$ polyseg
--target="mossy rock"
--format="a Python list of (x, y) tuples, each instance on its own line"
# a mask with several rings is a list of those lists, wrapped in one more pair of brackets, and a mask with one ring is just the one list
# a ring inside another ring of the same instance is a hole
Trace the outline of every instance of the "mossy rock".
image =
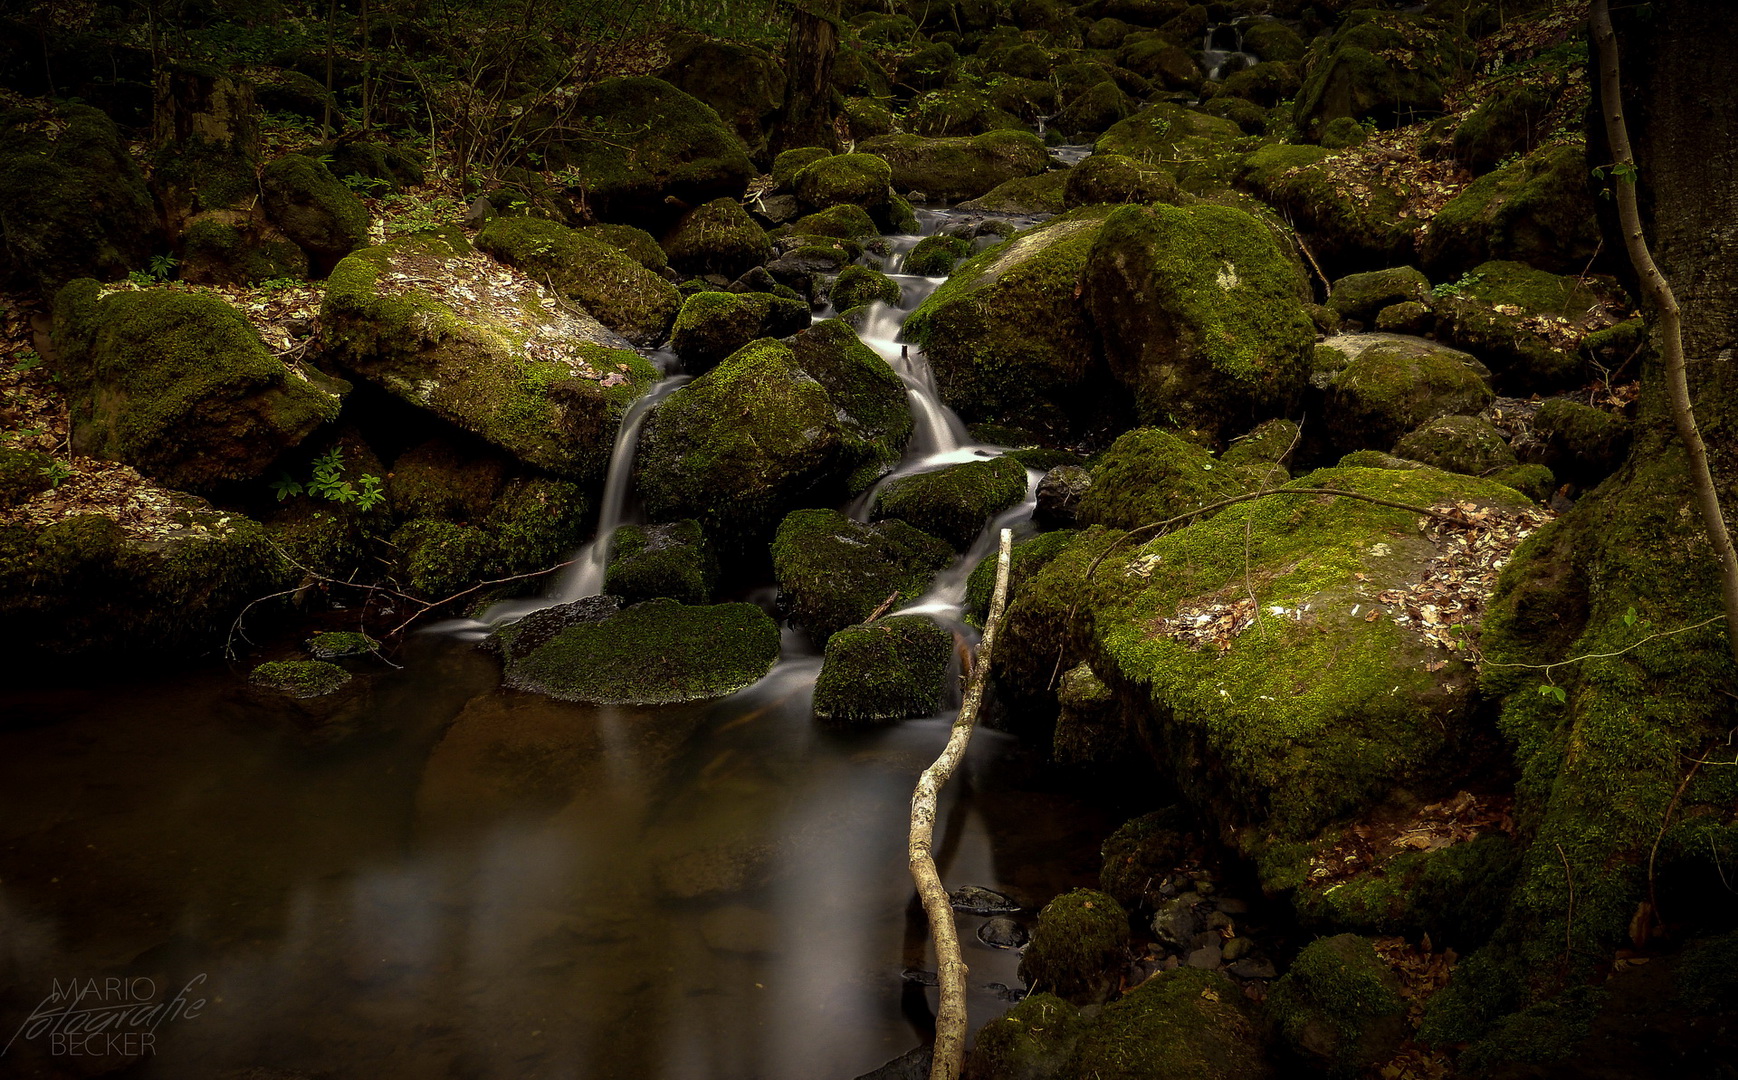
[(1205, 80), (1205, 75), (1192, 54), (1161, 35), (1152, 35), (1127, 43), (1118, 51), (1117, 58), (1120, 65), (1169, 90), (1198, 90)]
[(334, 125), (341, 128), (345, 122), (337, 96), (326, 89), (323, 83), (299, 71), (288, 69), (271, 72), (253, 82), (253, 98), (263, 112), (278, 112), (302, 117), (317, 123), (329, 115)]
[(1455, 129), (1450, 144), (1454, 158), (1476, 173), (1483, 173), (1511, 156), (1533, 149), (1535, 132), (1550, 113), (1553, 103), (1548, 96), (1532, 86), (1518, 85), (1498, 92), (1475, 109)]
[(1590, 488), (1609, 475), (1620, 465), (1630, 445), (1632, 425), (1623, 417), (1567, 399), (1558, 398), (1543, 402), (1533, 419), (1534, 432), (1543, 445), (1542, 460), (1554, 474)]
[(1238, 985), (1219, 973), (1184, 968), (1156, 975), (1105, 1008), (1078, 1039), (1066, 1076), (1119, 1080), (1184, 1077), (1202, 1080), (1265, 1080), (1275, 1074), (1268, 1062), (1266, 1027), (1254, 1017)]
[(371, 655), (380, 652), (380, 642), (364, 633), (344, 631), (330, 631), (316, 634), (305, 642), (308, 653), (318, 660), (329, 660)]
[(1473, 60), (1469, 45), (1438, 23), (1415, 15), (1365, 10), (1353, 12), (1327, 42), (1324, 51), (1310, 62), (1292, 116), (1299, 129), (1314, 136), (1326, 123), (1342, 117), (1371, 120), (1387, 128), (1443, 112), (1447, 85)]
[(1519, 463), (1515, 453), (1497, 429), (1481, 417), (1459, 415), (1441, 417), (1427, 422), (1400, 439), (1393, 448), (1394, 454), (1446, 471), (1478, 476), (1484, 476)]
[(753, 159), (763, 159), (767, 150), (768, 131), (785, 99), (786, 80), (781, 63), (761, 47), (699, 35), (681, 35), (671, 45), (667, 65), (654, 74), (707, 105), (735, 132)]
[[(1036, 574), (1067, 547), (1076, 534), (1074, 530), (1058, 530), (1014, 543), (1010, 558), (1009, 597), (1011, 601), (1018, 583)], [(965, 611), (969, 621), (980, 627), (987, 616), (993, 593), (997, 569), (998, 554), (990, 553), (982, 560), (969, 576), (965, 600)]]
[(1062, 675), (1058, 692), (1059, 710), (1052, 739), (1051, 760), (1060, 766), (1110, 770), (1127, 760), (1130, 749), (1127, 727), (1114, 695), (1087, 664), (1080, 664)]
[(343, 257), (368, 243), (369, 213), (357, 197), (320, 162), (301, 154), (286, 154), (264, 165), (258, 178), (265, 212), (276, 228), (307, 253), (314, 273), (328, 275)]
[(250, 673), (249, 682), (255, 686), (285, 694), (293, 698), (303, 699), (321, 697), (336, 692), (351, 681), (352, 676), (341, 667), (322, 660), (306, 661), (275, 661), (259, 664)]
[(1514, 260), (1558, 275), (1583, 273), (1600, 242), (1586, 149), (1581, 143), (1562, 143), (1543, 147), (1474, 181), (1434, 215), (1419, 244), (1423, 266), (1440, 279), (1450, 279), (1490, 260)]
[(1163, 101), (1149, 106), (1110, 127), (1094, 142), (1094, 154), (1114, 153), (1170, 169), (1185, 190), (1197, 192), (1226, 186), (1233, 163), (1247, 150), (1249, 141), (1235, 122)]
[(707, 291), (694, 294), (683, 303), (673, 325), (670, 343), (690, 373), (702, 373), (709, 370), (721, 360), (759, 338), (789, 336), (810, 325), (810, 313), (807, 304), (766, 293), (730, 293)]
[(966, 261), (905, 321), (903, 334), (925, 350), (944, 401), (970, 422), (985, 420), (1016, 425), (1062, 437), (1103, 415), (1106, 372), (1095, 360), (1092, 329), (1073, 292), (1110, 208), (1099, 207), (1077, 210), (1027, 231)]
[(1552, 470), (1542, 464), (1524, 463), (1499, 469), (1488, 476), (1492, 480), (1517, 490), (1536, 502), (1546, 502), (1558, 487), (1558, 482)]
[(842, 105), (842, 115), (849, 126), (852, 140), (863, 141), (892, 133), (896, 125), (894, 115), (882, 100), (866, 97), (846, 98)]
[(1033, 992), (1047, 991), (1076, 1004), (1096, 1004), (1108, 1000), (1116, 991), (1127, 956), (1129, 929), (1127, 913), (1113, 897), (1095, 890), (1075, 889), (1052, 900), (1041, 910), (1029, 944), (1020, 961), (1019, 976)]
[(1180, 808), (1172, 806), (1142, 815), (1123, 823), (1102, 843), (1101, 852), (1100, 888), (1128, 909), (1151, 908), (1161, 896), (1158, 889), (1188, 856), (1190, 847), (1186, 818)]
[(979, 198), (960, 203), (957, 209), (991, 213), (1021, 215), (1060, 214), (1065, 210), (1063, 193), (1067, 172), (1055, 171), (1034, 176), (1016, 178), (1003, 182)]
[(651, 272), (661, 275), (668, 265), (668, 259), (662, 247), (650, 233), (629, 225), (617, 224), (598, 224), (586, 226), (575, 230), (578, 235), (599, 241), (619, 250)]
[[(1263, 422), (1244, 435), (1234, 438), (1220, 456), (1222, 462), (1232, 466), (1273, 465), (1285, 461), (1297, 442), (1299, 434), (1299, 425), (1287, 419), (1274, 419)], [(1263, 470), (1265, 476), (1272, 470)]]
[(1184, 208), (1159, 204), (1113, 210), (1096, 238), (1081, 279), (1083, 305), (1101, 334), (1110, 371), (1132, 394), (1139, 417), (1147, 423), (1197, 428), (1222, 439), (1258, 420), (1289, 411), (1302, 394), (1315, 330), (1304, 307), (1306, 285), (1264, 224), (1238, 209), (1207, 204)]
[(791, 149), (781, 152), (775, 157), (770, 174), (778, 188), (790, 189), (797, 174), (810, 164), (833, 155), (834, 151), (825, 147), (811, 146)]
[(835, 406), (842, 429), (842, 465), (845, 469), (845, 491), (852, 496), (864, 491), (898, 464), (914, 426), (907, 394), (903, 382), (879, 356), (860, 341), (853, 330), (841, 320), (829, 319), (813, 324), (792, 340), (793, 357), (802, 370), (824, 387)]
[(1138, 105), (1114, 80), (1106, 79), (1075, 95), (1055, 119), (1057, 129), (1077, 136), (1094, 135), (1104, 132), (1137, 111)]
[(899, 83), (921, 92), (940, 88), (950, 82), (958, 68), (958, 55), (953, 46), (945, 42), (922, 42), (920, 37), (918, 48), (899, 58), (893, 71)]
[(571, 481), (548, 477), (534, 476), (511, 481), (504, 487), (480, 523), (489, 543), (483, 569), (490, 577), (500, 577), (547, 568), (562, 560), (577, 547), (584, 534), (590, 503), (585, 487)]
[(908, 134), (885, 135), (865, 141), (857, 146), (860, 152), (881, 156), (890, 165), (893, 184), (902, 191), (919, 191), (931, 199), (954, 201), (982, 196), (1003, 182), (1020, 177), (1037, 175), (1049, 169), (1049, 156), (1040, 139), (1026, 131), (995, 131), (976, 136), (930, 139)]
[(1340, 117), (1326, 123), (1320, 130), (1317, 141), (1322, 148), (1330, 150), (1341, 150), (1359, 147), (1368, 141), (1370, 134), (1360, 122), (1349, 117)]
[(933, 575), (952, 561), (954, 555), (945, 543), (900, 521), (884, 521), (864, 526), (830, 509), (795, 510), (781, 522), (771, 548), (774, 572), (783, 605), (790, 620), (823, 646), (838, 630), (862, 622), (892, 595), (896, 607), (916, 599), (926, 590)]
[(705, 604), (711, 602), (718, 575), (718, 564), (698, 522), (686, 519), (662, 525), (629, 525), (618, 528), (613, 539), (605, 584), (606, 592), (631, 602), (667, 597), (685, 604)]
[(1369, 324), (1382, 309), (1398, 302), (1426, 300), (1430, 295), (1431, 284), (1421, 271), (1409, 265), (1348, 275), (1333, 282), (1326, 305), (1342, 318), (1353, 319)]
[(1040, 992), (1028, 996), (1003, 1015), (989, 1021), (978, 1031), (966, 1063), (965, 1080), (1063, 1080), (1071, 1074), (1065, 1070), (1085, 1022), (1073, 1004), (1053, 994)]
[(860, 241), (880, 235), (879, 227), (866, 211), (853, 204), (841, 204), (807, 215), (798, 220), (793, 228), (797, 234), (851, 241)]
[(1174, 178), (1163, 168), (1149, 165), (1121, 155), (1107, 153), (1090, 156), (1068, 171), (1064, 195), (1065, 204), (1070, 207), (1104, 203), (1119, 204), (1128, 203), (1177, 202), (1178, 190)]
[(1250, 101), (1239, 97), (1218, 96), (1203, 104), (1202, 110), (1208, 115), (1229, 120), (1237, 125), (1242, 132), (1249, 135), (1261, 135), (1267, 130), (1269, 111)]
[(38, 287), (46, 296), (77, 277), (113, 280), (134, 269), (143, 269), (163, 240), (152, 198), (113, 121), (97, 109), (82, 105), (66, 105), (55, 111), (53, 125), (21, 109), (0, 115), (0, 203), (8, 207), (0, 260), (5, 277), (16, 287)]
[(813, 711), (816, 719), (838, 726), (861, 726), (933, 715), (940, 708), (945, 679), (953, 648), (953, 636), (923, 616), (903, 616), (840, 629), (827, 638), (823, 665), (814, 685)]
[(1076, 516), (1081, 525), (1100, 525), (1120, 529), (1133, 529), (1175, 517), (1259, 487), (1265, 470), (1259, 466), (1239, 467), (1216, 460), (1209, 451), (1159, 428), (1141, 428), (1124, 434), (1099, 458), (1092, 471), (1092, 486), (1080, 503)]
[(39, 492), (50, 489), (53, 484), (50, 475), (55, 460), (50, 455), (31, 450), (0, 445), (0, 508), (7, 508), (24, 502)]
[[(1192, 808), (1260, 860), (1269, 841), (1311, 838), (1332, 821), (1366, 809), (1398, 788), (1435, 781), (1458, 763), (1456, 746), (1471, 735), (1470, 667), (1387, 617), (1366, 618), (1380, 592), (1412, 582), (1437, 552), (1419, 533), (1417, 513), (1334, 496), (1271, 496), (1231, 506), (1211, 518), (1108, 558), (1088, 585), (1084, 570), (1118, 534), (1088, 529), (1015, 591), (996, 660), (998, 682), (1009, 692), (1039, 696), (1059, 661), (1065, 670), (1082, 660), (1142, 714), (1142, 736)], [(1494, 483), (1423, 468), (1410, 471), (1344, 468), (1316, 471), (1286, 486), (1339, 488), (1412, 505), (1437, 506), (1460, 502), (1517, 509), (1530, 505), (1518, 493)], [(1245, 612), (1241, 630), (1211, 644), (1195, 643), (1188, 630), (1196, 613), (1220, 618), (1246, 597), (1253, 582), (1264, 630)]]
[(1332, 1075), (1354, 1076), (1393, 1057), (1405, 1035), (1406, 1004), (1399, 994), (1399, 980), (1366, 940), (1350, 933), (1316, 940), (1301, 950), (1288, 970), (1273, 986), (1266, 1003), (1288, 1048), (1309, 1066)]
[(413, 155), (389, 144), (346, 139), (314, 148), (310, 156), (327, 159), (328, 171), (341, 179), (357, 176), (376, 181), (389, 190), (400, 190), (421, 185), (424, 181), (423, 167)]
[(1248, 22), (1241, 27), (1243, 47), (1264, 61), (1295, 62), (1304, 58), (1307, 47), (1305, 41), (1293, 27), (1276, 19), (1258, 18)]
[(261, 227), (261, 222), (237, 213), (216, 212), (193, 219), (182, 234), (179, 274), (182, 280), (198, 284), (222, 284), (255, 285), (265, 281), (306, 278), (311, 268), (308, 256), (299, 246), (273, 229)]
[(489, 266), (468, 256), (468, 246), (446, 237), (422, 236), (362, 250), (346, 258), (332, 274), (323, 298), (319, 341), (329, 358), (403, 401), (475, 435), (531, 465), (569, 479), (588, 481), (603, 477), (621, 414), (660, 376), (656, 368), (595, 319), (543, 301), (527, 290), (490, 306), (455, 300), (455, 289), (488, 288), (476, 279)]
[(1427, 422), (1444, 416), (1477, 414), (1492, 400), (1490, 371), (1470, 355), (1423, 339), (1383, 334), (1334, 336), (1318, 346), (1318, 351), (1343, 356), (1348, 362), (1330, 377), (1322, 422), (1332, 443), (1340, 449), (1389, 449), (1404, 435)]
[(247, 318), (217, 296), (166, 289), (104, 293), (99, 283), (86, 279), (68, 284), (56, 297), (54, 309), (55, 366), (70, 405), (75, 450), (124, 462), (176, 488), (203, 491), (258, 477), (279, 454), (303, 441), (317, 426), (336, 417), (347, 384), (333, 379), (316, 384), (287, 369), (268, 349)]
[(1328, 273), (1339, 275), (1407, 263), (1412, 258), (1418, 231), (1418, 222), (1402, 216), (1407, 194), (1378, 176), (1360, 174), (1355, 182), (1329, 160), (1336, 152), (1324, 147), (1272, 144), (1246, 155), (1236, 167), (1237, 181), (1293, 220)]
[(661, 241), (671, 266), (684, 273), (695, 275), (718, 274), (728, 279), (737, 277), (753, 267), (762, 265), (774, 256), (771, 239), (733, 197), (713, 200), (685, 214)]
[(939, 233), (922, 238), (906, 256), (900, 269), (902, 273), (931, 277), (945, 277), (949, 275), (958, 261), (971, 253), (972, 247), (970, 241)]
[(847, 467), (845, 426), (827, 389), (799, 367), (790, 347), (767, 338), (749, 344), (668, 397), (645, 423), (637, 459), (638, 487), (654, 520), (695, 518), (722, 552), (730, 555), (770, 533), (787, 512), (807, 501), (827, 501), (842, 496)]
[(595, 214), (605, 221), (664, 224), (672, 218), (671, 205), (699, 206), (714, 198), (739, 196), (756, 172), (739, 137), (711, 107), (662, 80), (641, 76), (607, 79), (577, 93), (571, 101), (572, 115), (600, 117), (603, 130), (635, 134), (630, 138), (576, 138), (559, 143), (547, 154), (551, 168), (573, 167), (585, 178), (584, 195)]
[(875, 302), (897, 305), (901, 295), (901, 288), (896, 282), (881, 272), (859, 265), (852, 265), (844, 269), (834, 283), (831, 290), (831, 300), (835, 308), (840, 311)]
[(983, 462), (969, 462), (902, 477), (889, 482), (878, 492), (872, 513), (875, 519), (898, 518), (929, 534), (946, 540), (957, 550), (966, 550), (996, 515), (1021, 501), (1026, 495), (1028, 479), (1024, 466), (1006, 456)]
[(414, 519), (405, 523), (392, 533), (390, 541), (398, 556), (398, 568), (410, 591), (426, 599), (440, 600), (457, 593), (479, 580), (487, 555), (487, 538), (481, 529), (468, 525), (429, 519)]
[(664, 341), (682, 303), (674, 286), (618, 249), (549, 220), (522, 216), (493, 218), (475, 238), (476, 248), (554, 288), (558, 293), (580, 305), (604, 325), (636, 344), (655, 345)]
[[(768, 672), (779, 656), (779, 627), (757, 607), (743, 602), (694, 607), (662, 599), (637, 604), (596, 621), (572, 623), (531, 650), (514, 654), (505, 667), (505, 686), (564, 700), (603, 704), (661, 705), (721, 697), (748, 686)], [(513, 627), (498, 632), (505, 646), (513, 651)]]
[(1006, 76), (988, 89), (988, 97), (991, 104), (1029, 124), (1054, 113), (1058, 104), (1058, 89), (1049, 79), (1031, 79)]
[(1227, 77), (1220, 86), (1219, 96), (1244, 99), (1264, 109), (1272, 108), (1294, 97), (1301, 85), (1296, 69), (1292, 63), (1267, 61), (1254, 64)]
[(851, 153), (821, 158), (802, 168), (793, 178), (792, 187), (800, 203), (811, 210), (821, 210), (841, 204), (855, 205), (870, 213), (884, 207), (888, 201), (892, 172), (886, 161), (876, 155), (865, 153)]
[(1304, 879), (1295, 895), (1294, 905), (1305, 924), (1346, 928), (1369, 934), (1429, 935), (1433, 942), (1468, 952), (1487, 941), (1498, 925), (1519, 866), (1520, 847), (1508, 837), (1497, 833), (1431, 851), (1405, 851), (1374, 869), (1324, 887)]
[[(1580, 385), (1589, 369), (1563, 328), (1584, 333), (1589, 326), (1586, 314), (1601, 303), (1597, 283), (1571, 275), (1560, 276), (1513, 261), (1494, 261), (1479, 265), (1436, 302), (1436, 336), (1454, 346), (1477, 354), (1491, 365), (1499, 385), (1514, 393), (1559, 393)], [(1556, 332), (1541, 328), (1541, 321), (1554, 327)]]
[(423, 518), (461, 522), (480, 521), (488, 512), (512, 466), (505, 454), (477, 452), (475, 448), (452, 439), (436, 438), (410, 448), (393, 460), (386, 487), (388, 502), (393, 514), (402, 519)]

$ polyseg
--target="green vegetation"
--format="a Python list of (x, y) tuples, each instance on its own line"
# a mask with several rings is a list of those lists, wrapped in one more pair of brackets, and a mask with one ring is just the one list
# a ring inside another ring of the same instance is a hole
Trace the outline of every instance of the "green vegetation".
[(1019, 502), (1027, 492), (1027, 470), (1012, 458), (1001, 457), (985, 462), (970, 462), (899, 478), (886, 485), (878, 495), (872, 512), (876, 519), (896, 518), (952, 544), (957, 551), (966, 549), (996, 514)]
[(1127, 949), (1129, 929), (1127, 914), (1115, 898), (1096, 890), (1076, 889), (1052, 899), (1042, 910), (1018, 969), (1021, 978), (1032, 990), (1050, 992), (1076, 1004), (1097, 1004), (1110, 998), (1116, 990), (1116, 972), (1120, 969)]
[(824, 663), (814, 687), (814, 712), (817, 719), (837, 725), (854, 726), (932, 715), (941, 705), (944, 680), (953, 650), (953, 637), (923, 616), (904, 616), (841, 629), (826, 639)]

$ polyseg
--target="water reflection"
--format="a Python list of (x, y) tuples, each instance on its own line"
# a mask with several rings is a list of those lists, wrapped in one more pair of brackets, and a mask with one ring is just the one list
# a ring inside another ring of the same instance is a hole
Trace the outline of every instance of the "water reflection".
[[(138, 1059), (129, 1077), (241, 1077), (248, 1068), (282, 1069), (272, 1077), (851, 1078), (921, 1041), (925, 1003), (906, 1000), (905, 967), (933, 967), (905, 868), (906, 809), (913, 779), (946, 739), (946, 716), (852, 736), (817, 729), (808, 712), (816, 658), (792, 658), (756, 687), (708, 708), (598, 709), (497, 692), (494, 662), (459, 644), (426, 639), (402, 672), (387, 673), (344, 738), (319, 735), (241, 691), (228, 671), (148, 685), (0, 698), (11, 729), (0, 733), (0, 1019), (8, 1035), (58, 980), (136, 974), (168, 987), (205, 974), (212, 1002), (203, 1014), (161, 1027), (155, 1055)], [(1111, 823), (1105, 814), (1036, 782), (1029, 755), (1008, 737), (984, 730), (946, 799), (937, 847), (946, 881), (997, 886), (1033, 900), (1090, 879), (1096, 868), (1070, 864), (1068, 852), (1093, 850)], [(1006, 1008), (987, 984), (1014, 984), (1015, 957), (977, 944), (974, 919), (961, 917), (978, 1023)], [(5, 1060), (19, 1075), (84, 1076), (128, 1061), (72, 1061), (26, 1039)]]

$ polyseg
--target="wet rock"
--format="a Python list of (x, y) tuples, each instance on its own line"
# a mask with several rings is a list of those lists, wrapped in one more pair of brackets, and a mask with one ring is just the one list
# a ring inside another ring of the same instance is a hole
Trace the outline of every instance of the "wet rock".
[(698, 374), (710, 370), (722, 360), (760, 338), (783, 338), (810, 325), (810, 313), (806, 303), (764, 293), (743, 294), (717, 291), (703, 291), (690, 296), (682, 305), (674, 322), (671, 343), (689, 371)]
[(324, 632), (314, 636), (305, 643), (306, 650), (317, 660), (328, 660), (377, 654), (380, 649), (380, 643), (366, 634), (355, 632)]
[(909, 615), (841, 629), (826, 639), (824, 663), (814, 685), (813, 711), (817, 720), (837, 725), (856, 726), (932, 715), (940, 708), (949, 661), (953, 651), (953, 637), (926, 617)]
[(1017, 178), (1003, 182), (984, 195), (957, 205), (956, 209), (1025, 216), (1062, 213), (1066, 207), (1063, 193), (1066, 173), (1052, 172), (1035, 176)]
[[(1129, 909), (1158, 905), (1173, 868), (1184, 860), (1188, 849), (1185, 817), (1180, 807), (1169, 807), (1128, 820), (1106, 839), (1102, 847), (1101, 887)], [(1172, 933), (1180, 940), (1197, 929), (1178, 924)]]
[(900, 286), (890, 278), (878, 271), (859, 265), (845, 267), (831, 288), (831, 298), (835, 309), (842, 311), (864, 304), (879, 302), (897, 305), (901, 295)]
[(621, 526), (614, 535), (605, 584), (606, 591), (630, 602), (664, 597), (688, 604), (704, 604), (710, 602), (718, 571), (717, 561), (697, 521), (686, 519), (661, 525)]
[(1265, 958), (1253, 957), (1246, 957), (1231, 964), (1227, 968), (1228, 973), (1242, 979), (1268, 980), (1277, 977), (1277, 969), (1271, 961)]
[(1398, 993), (1399, 981), (1366, 940), (1350, 933), (1315, 941), (1301, 950), (1284, 977), (1273, 984), (1266, 1003), (1289, 1049), (1318, 1068), (1352, 1074), (1389, 1059), (1405, 1035), (1405, 1003)]
[(791, 344), (794, 359), (804, 372), (823, 386), (836, 407), (842, 431), (841, 467), (846, 470), (844, 482), (846, 494), (854, 495), (867, 490), (899, 462), (914, 426), (905, 386), (882, 359), (859, 340), (854, 331), (841, 320), (831, 319), (815, 323), (797, 335)]
[(942, 233), (922, 238), (906, 256), (902, 269), (904, 273), (932, 277), (945, 277), (951, 272), (956, 262), (970, 254), (972, 249), (968, 241)]
[(252, 685), (301, 699), (322, 697), (337, 692), (352, 680), (350, 674), (336, 665), (320, 660), (306, 661), (275, 661), (257, 665), (248, 678)]
[(833, 510), (796, 510), (782, 521), (772, 545), (773, 569), (780, 591), (780, 602), (791, 621), (823, 646), (835, 632), (865, 620), (892, 596), (894, 607), (915, 600), (927, 587), (934, 573), (952, 561), (952, 553), (944, 543), (900, 521), (885, 521), (867, 525), (852, 521)]
[(1018, 949), (1023, 947), (1030, 941), (1030, 936), (1025, 928), (1014, 919), (1004, 916), (997, 916), (987, 920), (979, 926), (976, 935), (981, 942), (994, 948), (1007, 949)]
[(1333, 336), (1315, 347), (1316, 376), (1327, 388), (1323, 423), (1335, 446), (1341, 450), (1390, 448), (1405, 434), (1430, 420), (1449, 415), (1475, 415), (1492, 400), (1489, 370), (1473, 356), (1423, 339), (1381, 334)]
[(1128, 916), (1112, 896), (1093, 890), (1077, 889), (1051, 900), (1042, 910), (1019, 969), (1021, 979), (1033, 990), (1049, 990), (1074, 1003), (1091, 1004), (1107, 1001), (1117, 989), (1117, 974), (1125, 961), (1128, 941)]
[(983, 462), (969, 462), (894, 479), (878, 491), (872, 512), (874, 520), (899, 519), (918, 529), (949, 542), (957, 550), (965, 551), (996, 515), (1020, 502), (1026, 493), (1027, 473), (1017, 460), (1006, 456)]
[(1076, 524), (1079, 504), (1090, 490), (1092, 483), (1091, 472), (1078, 466), (1064, 465), (1049, 470), (1040, 481), (1036, 490), (1036, 502), (1033, 517), (1044, 528), (1071, 528)]
[(933, 139), (907, 134), (885, 135), (859, 143), (858, 150), (884, 158), (891, 168), (892, 183), (901, 191), (921, 191), (934, 200), (955, 201), (982, 196), (1007, 179), (1040, 174), (1048, 169), (1049, 159), (1042, 142), (1028, 131), (993, 131), (979, 136)]
[(1221, 949), (1221, 960), (1227, 964), (1233, 964), (1248, 957), (1254, 947), (1254, 942), (1249, 937), (1234, 937), (1225, 941)]
[(1197, 910), (1201, 899), (1197, 893), (1189, 892), (1166, 901), (1156, 910), (1150, 925), (1156, 939), (1175, 950), (1186, 952), (1193, 948), (1195, 935), (1202, 931), (1203, 917)]
[(1111, 769), (1126, 758), (1129, 748), (1129, 734), (1126, 723), (1111, 691), (1086, 664), (1080, 664), (1063, 675), (1058, 695), (1060, 710), (1052, 741), (1052, 758), (1059, 765)]
[(974, 915), (987, 916), (1010, 914), (1022, 910), (1016, 902), (1004, 894), (981, 886), (964, 885), (949, 892), (950, 903), (954, 910)]

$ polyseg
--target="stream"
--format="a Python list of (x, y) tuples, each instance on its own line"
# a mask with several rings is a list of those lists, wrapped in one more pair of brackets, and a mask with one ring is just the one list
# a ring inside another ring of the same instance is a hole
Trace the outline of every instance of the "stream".
[[(598, 536), (546, 596), (508, 602), (414, 638), (316, 739), (299, 724), (296, 702), (259, 696), (222, 666), (71, 688), (0, 690), (0, 1026), (8, 1037), (66, 980), (112, 980), (141, 1000), (189, 987), (206, 1003), (159, 1026), (150, 1047), (89, 1058), (48, 1057), (40, 1040), (18, 1042), (0, 1072), (82, 1077), (124, 1068), (126, 1077), (292, 1079), (302, 1076), (850, 1080), (928, 1040), (936, 991), (924, 985), (934, 963), (906, 867), (907, 804), (917, 775), (945, 743), (953, 712), (872, 731), (838, 732), (818, 727), (809, 714), (820, 658), (800, 634), (787, 631), (782, 661), (757, 684), (722, 701), (665, 708), (589, 707), (500, 690), (497, 663), (472, 643), (493, 624), (600, 590), (610, 530), (635, 517), (628, 481), (637, 424), (683, 377), (666, 378), (624, 422), (608, 478)], [(1070, 887), (1096, 884), (1098, 842), (1132, 811), (1108, 804), (1102, 791), (1073, 790), (1045, 766), (1045, 749), (981, 729), (943, 798), (935, 849), (944, 882), (992, 887), (1034, 907)], [(898, 323), (939, 281), (896, 274), (898, 259), (920, 238), (896, 236), (889, 269), (906, 290), (902, 307), (874, 311), (861, 337), (902, 376), (918, 428), (896, 475), (1001, 453), (976, 442), (940, 403), (922, 355), (897, 343)], [(960, 914), (974, 1029), (1009, 1007), (1019, 954), (979, 943), (981, 918)], [(907, 610), (969, 634), (960, 617), (966, 575), (993, 545), (997, 528), (1029, 529), (1032, 497), (1007, 511)], [(749, 582), (721, 597), (768, 600), (768, 589)]]

